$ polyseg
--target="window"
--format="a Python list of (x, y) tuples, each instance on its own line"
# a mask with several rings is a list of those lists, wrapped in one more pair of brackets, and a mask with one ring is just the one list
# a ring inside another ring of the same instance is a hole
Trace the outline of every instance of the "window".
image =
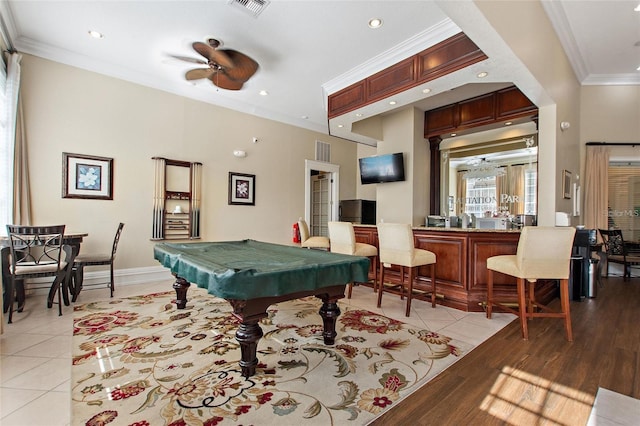
[(625, 240), (636, 241), (640, 239), (640, 164), (636, 163), (616, 163), (612, 162), (609, 166), (608, 180), (609, 204), (608, 218), (610, 227), (621, 229)]
[(537, 170), (532, 169), (530, 170), (525, 170), (525, 176), (524, 199), (524, 214), (531, 215), (537, 215), (537, 195), (536, 191), (537, 185)]
[(488, 178), (472, 178), (466, 179), (467, 183), (466, 188), (467, 186), (465, 205), (465, 212), (468, 214), (474, 214), (480, 217), (487, 211), (493, 212), (497, 211), (496, 182), (496, 177), (492, 177)]
[(487, 211), (492, 213), (501, 212), (506, 212), (512, 215), (524, 214), (531, 215), (537, 214), (537, 169), (518, 166), (511, 166), (505, 177), (466, 178), (466, 191), (464, 203), (464, 211), (468, 214), (474, 214), (481, 217)]

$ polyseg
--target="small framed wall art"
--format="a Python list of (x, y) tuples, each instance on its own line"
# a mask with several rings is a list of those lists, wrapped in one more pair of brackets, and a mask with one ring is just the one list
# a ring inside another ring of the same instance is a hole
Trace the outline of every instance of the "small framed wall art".
[(229, 172), (229, 184), (228, 205), (255, 205), (255, 175), (238, 173), (234, 172)]
[(63, 198), (101, 199), (108, 200), (113, 200), (113, 159), (104, 157), (68, 153), (63, 152)]

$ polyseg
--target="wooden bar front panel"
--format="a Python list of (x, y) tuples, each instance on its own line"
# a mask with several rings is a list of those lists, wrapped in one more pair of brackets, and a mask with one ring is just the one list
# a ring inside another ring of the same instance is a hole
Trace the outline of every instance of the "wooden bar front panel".
[[(438, 300), (439, 304), (466, 311), (482, 311), (486, 295), (487, 270), (486, 266), (487, 258), (498, 255), (516, 253), (520, 233), (516, 231), (491, 231), (426, 228), (414, 228), (415, 246), (436, 253), (436, 277)], [(496, 297), (511, 299), (515, 297), (515, 279), (501, 274), (495, 274)], [(376, 226), (355, 225), (356, 240), (378, 246)], [(428, 268), (424, 267), (420, 271), (419, 281), (429, 288)], [(391, 281), (399, 278), (399, 274), (389, 274)]]

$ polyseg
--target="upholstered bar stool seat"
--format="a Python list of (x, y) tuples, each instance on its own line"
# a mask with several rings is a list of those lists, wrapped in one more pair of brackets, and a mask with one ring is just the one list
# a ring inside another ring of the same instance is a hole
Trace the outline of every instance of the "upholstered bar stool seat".
[[(523, 338), (528, 341), (528, 318), (545, 317), (560, 318), (564, 320), (567, 341), (573, 341), (569, 301), (569, 288), (570, 260), (575, 232), (575, 228), (569, 227), (537, 227), (529, 226), (523, 228), (515, 255), (503, 255), (487, 258), (488, 279), (487, 286), (487, 318), (491, 318), (493, 306), (497, 306), (520, 317)], [(494, 272), (499, 272), (516, 278), (518, 311), (506, 305), (506, 301), (496, 301), (493, 296)], [(541, 279), (559, 280), (559, 284), (561, 307), (560, 311), (554, 311), (537, 301), (535, 297), (535, 283)], [(529, 285), (525, 289), (525, 281)]]
[(326, 250), (330, 249), (330, 241), (328, 237), (322, 236), (310, 236), (309, 228), (305, 220), (299, 220), (298, 224), (300, 232), (301, 242), (301, 247), (305, 248), (316, 249), (322, 249)]
[[(382, 223), (377, 226), (379, 243), (379, 260), (380, 264), (378, 302), (376, 306), (381, 307), (382, 295), (384, 291), (384, 282), (385, 268), (389, 268), (394, 265), (400, 266), (401, 281), (402, 289), (401, 295), (404, 295), (404, 287), (407, 287), (406, 317), (410, 316), (410, 311), (413, 292), (413, 287), (418, 268), (425, 265), (431, 265), (431, 281), (432, 285), (431, 294), (432, 307), (436, 307), (436, 257), (435, 253), (422, 249), (415, 248), (413, 231), (410, 224)], [(405, 268), (409, 268), (408, 281), (405, 285)]]
[[(375, 292), (377, 286), (377, 279), (378, 275), (377, 266), (378, 249), (372, 245), (364, 243), (356, 242), (355, 237), (355, 231), (351, 222), (334, 222), (328, 222), (330, 245), (330, 251), (336, 253), (359, 256), (370, 258), (374, 271), (374, 278), (373, 287)], [(349, 283), (347, 297), (351, 299), (353, 283)]]

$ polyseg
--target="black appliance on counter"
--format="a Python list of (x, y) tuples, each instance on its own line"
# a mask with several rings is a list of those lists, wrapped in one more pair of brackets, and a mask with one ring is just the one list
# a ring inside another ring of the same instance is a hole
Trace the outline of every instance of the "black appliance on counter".
[(376, 201), (355, 199), (357, 200), (341, 200), (339, 206), (339, 221), (350, 222), (356, 224), (365, 224), (376, 225)]
[(597, 238), (596, 229), (577, 229), (574, 239), (571, 260), (571, 268), (569, 282), (569, 296), (570, 300), (580, 301), (586, 297), (595, 297), (594, 290), (596, 285), (592, 281), (596, 279), (596, 275), (592, 273), (598, 260), (592, 259), (591, 254), (597, 242)]

